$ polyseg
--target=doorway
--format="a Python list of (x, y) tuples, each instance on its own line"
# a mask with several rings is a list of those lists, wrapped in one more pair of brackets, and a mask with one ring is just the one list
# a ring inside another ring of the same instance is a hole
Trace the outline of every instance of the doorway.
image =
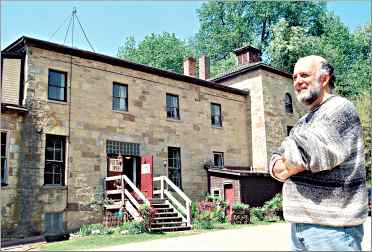
[(128, 155), (122, 156), (122, 162), (121, 171), (114, 171), (110, 170), (110, 165), (111, 159), (119, 159), (120, 157), (119, 155), (113, 154), (108, 154), (107, 157), (108, 161), (107, 172), (108, 176), (126, 175), (133, 184), (138, 188), (140, 187), (141, 181), (141, 158), (138, 156)]
[(234, 203), (234, 191), (233, 184), (229, 183), (228, 184), (224, 184), (224, 199), (227, 203), (226, 212), (226, 216), (227, 216), (229, 220), (231, 220), (232, 212), (232, 207)]

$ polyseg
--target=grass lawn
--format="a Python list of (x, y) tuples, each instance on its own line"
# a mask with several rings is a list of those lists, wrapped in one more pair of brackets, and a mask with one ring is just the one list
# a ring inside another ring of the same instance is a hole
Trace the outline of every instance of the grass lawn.
[(227, 223), (221, 223), (215, 224), (214, 229), (194, 229), (189, 231), (185, 231), (164, 233), (145, 233), (141, 234), (125, 235), (121, 235), (116, 233), (109, 235), (93, 235), (82, 237), (73, 237), (66, 241), (47, 243), (40, 244), (31, 247), (33, 249), (45, 251), (64, 251), (68, 250), (79, 251), (86, 249), (97, 249), (101, 247), (105, 247), (125, 244), (150, 240), (169, 238), (173, 237), (193, 235), (202, 233), (227, 229), (234, 229), (238, 228), (254, 226), (259, 225), (272, 224), (272, 222), (260, 222), (255, 224), (243, 225), (234, 225)]

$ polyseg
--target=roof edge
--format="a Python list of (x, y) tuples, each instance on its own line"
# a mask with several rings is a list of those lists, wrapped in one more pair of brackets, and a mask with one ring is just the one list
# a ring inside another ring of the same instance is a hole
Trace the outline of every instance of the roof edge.
[(259, 63), (254, 65), (248, 66), (245, 68), (240, 69), (238, 70), (219, 77), (210, 80), (217, 83), (218, 83), (228, 79), (230, 79), (236, 76), (237, 75), (252, 71), (259, 69), (263, 69), (280, 75), (288, 78), (292, 79), (292, 75), (289, 73), (275, 68), (261, 62)]
[(246, 96), (250, 92), (222, 85), (209, 80), (204, 80), (194, 77), (188, 76), (173, 72), (149, 66), (118, 58), (85, 50), (84, 50), (46, 41), (25, 36), (23, 36), (18, 39), (2, 50), (1, 52), (11, 52), (15, 48), (26, 45), (33, 46), (39, 48), (70, 55), (76, 56), (87, 59), (94, 60), (109, 64), (128, 68), (172, 79), (187, 82), (201, 86), (231, 93)]

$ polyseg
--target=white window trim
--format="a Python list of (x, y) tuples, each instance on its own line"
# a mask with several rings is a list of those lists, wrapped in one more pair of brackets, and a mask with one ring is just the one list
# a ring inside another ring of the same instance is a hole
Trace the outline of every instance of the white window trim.
[(222, 198), (221, 193), (221, 188), (212, 188), (211, 193), (212, 191), (212, 196), (215, 196), (215, 191), (218, 191), (219, 195), (217, 196)]

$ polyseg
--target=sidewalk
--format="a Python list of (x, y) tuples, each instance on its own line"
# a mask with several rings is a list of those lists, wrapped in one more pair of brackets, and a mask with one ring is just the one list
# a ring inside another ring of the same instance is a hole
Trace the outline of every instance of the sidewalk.
[[(244, 228), (211, 232), (191, 236), (171, 238), (159, 240), (148, 241), (123, 245), (108, 247), (97, 249), (94, 251), (246, 251), (250, 250), (259, 251), (290, 251), (290, 225), (287, 223), (280, 223), (278, 224), (255, 226), (249, 226)], [(364, 251), (371, 251), (371, 220), (370, 217), (364, 225), (365, 232), (362, 247)]]

